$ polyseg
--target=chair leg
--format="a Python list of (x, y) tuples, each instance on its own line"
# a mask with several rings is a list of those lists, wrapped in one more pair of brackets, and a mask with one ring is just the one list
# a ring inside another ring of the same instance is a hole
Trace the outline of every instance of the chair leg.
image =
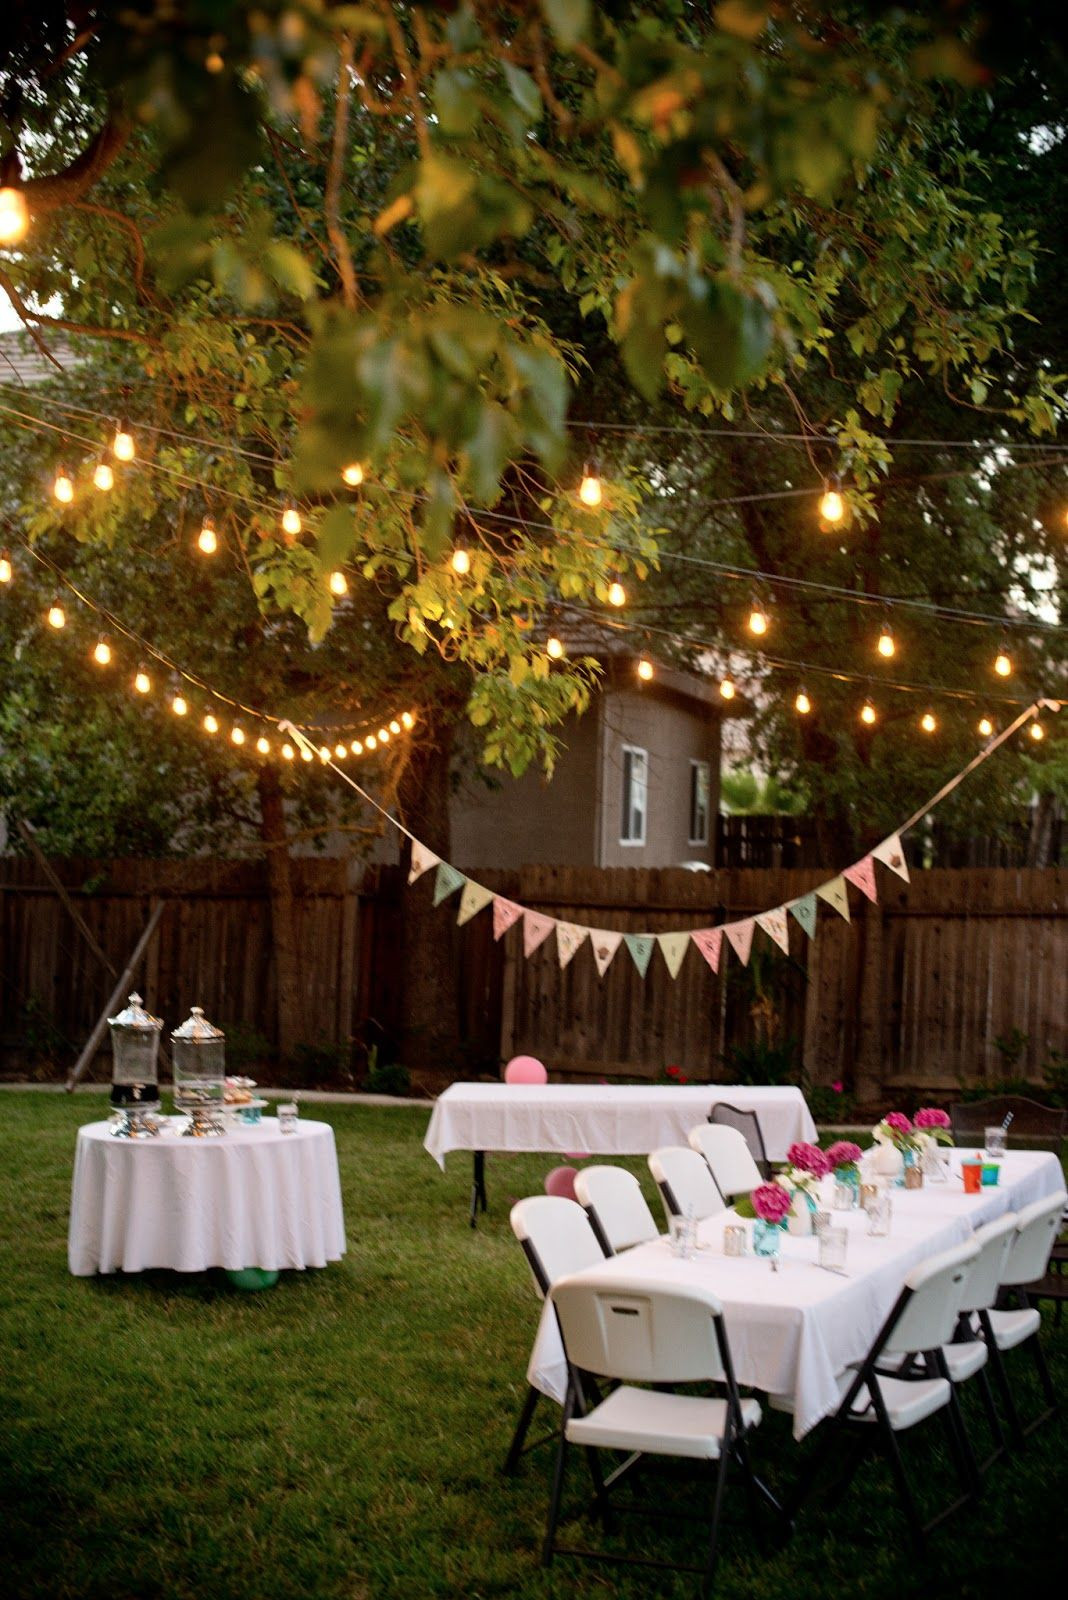
[(902, 1504), (910, 1535), (918, 1552), (922, 1553), (926, 1547), (924, 1530), (902, 1461), (899, 1448), (892, 1428), (887, 1424), (882, 1424), (880, 1429), (887, 1458)]
[(984, 1311), (979, 1313), (980, 1322), (989, 1351), (989, 1361), (992, 1367), (1008, 1420), (1012, 1443), (1017, 1446), (1023, 1443), (1024, 1432), (1018, 1409), (1011, 1389), (1002, 1354), (997, 1344), (988, 1314)]
[(616, 1520), (610, 1501), (597, 1447), (588, 1447), (584, 1451), (594, 1487), (594, 1509), (600, 1520), (606, 1534), (612, 1533), (616, 1525)]
[(977, 1374), (983, 1404), (994, 1446), (991, 1454), (981, 1466), (981, 1470), (985, 1470), (1007, 1450), (1007, 1443), (1003, 1426), (995, 1401), (987, 1370), (984, 1365)]
[(561, 1426), (559, 1445), (553, 1473), (548, 1522), (542, 1553), (542, 1565), (549, 1566), (553, 1559), (566, 1462), (566, 1454), (568, 1447), (565, 1431), (566, 1421)]
[(511, 1475), (515, 1473), (538, 1402), (540, 1392), (528, 1384), (528, 1389), (502, 1469), (504, 1474)]
[(714, 1492), (709, 1544), (708, 1560), (701, 1587), (701, 1594), (706, 1597), (710, 1594), (718, 1553), (718, 1538), (723, 1499), (731, 1453), (731, 1448), (724, 1438), (722, 1445)]

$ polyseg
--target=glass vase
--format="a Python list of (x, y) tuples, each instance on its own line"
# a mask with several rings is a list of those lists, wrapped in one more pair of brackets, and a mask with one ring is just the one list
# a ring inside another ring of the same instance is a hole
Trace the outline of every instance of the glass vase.
[(753, 1223), (753, 1247), (755, 1255), (777, 1262), (780, 1256), (784, 1224), (770, 1223), (758, 1217)]
[(901, 1150), (901, 1169), (894, 1181), (894, 1187), (900, 1188), (906, 1186), (906, 1172), (917, 1165), (917, 1152), (912, 1148), (906, 1147)]
[(834, 1169), (833, 1209), (843, 1211), (859, 1208), (860, 1203), (860, 1175), (855, 1163)]
[(791, 1209), (787, 1221), (788, 1232), (796, 1236), (807, 1237), (815, 1233), (815, 1224), (818, 1208), (815, 1198), (805, 1190), (795, 1190)]

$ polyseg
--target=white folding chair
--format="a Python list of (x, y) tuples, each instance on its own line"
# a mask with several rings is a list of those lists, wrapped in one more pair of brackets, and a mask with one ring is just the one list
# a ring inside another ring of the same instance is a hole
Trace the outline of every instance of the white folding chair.
[[(584, 1210), (574, 1201), (561, 1197), (541, 1195), (521, 1200), (513, 1206), (510, 1215), (511, 1226), (526, 1255), (539, 1294), (543, 1299), (560, 1278), (584, 1269), (604, 1259), (604, 1253)], [(514, 1473), (522, 1453), (556, 1437), (554, 1431), (527, 1446), (525, 1442), (537, 1405), (540, 1391), (529, 1385), (503, 1468), (504, 1473)]]
[[(561, 1327), (569, 1374), (543, 1554), (545, 1565), (556, 1555), (582, 1556), (702, 1573), (706, 1593), (715, 1567), (722, 1501), (729, 1466), (740, 1465), (752, 1513), (755, 1517), (758, 1491), (777, 1512), (779, 1504), (752, 1471), (747, 1434), (762, 1418), (757, 1400), (739, 1396), (720, 1304), (710, 1289), (697, 1285), (661, 1286), (635, 1276), (609, 1285), (580, 1273), (556, 1284), (550, 1293)], [(557, 1545), (556, 1538), (569, 1445), (584, 1446), (595, 1486), (595, 1508), (607, 1530), (615, 1508), (608, 1492), (640, 1455), (663, 1455), (707, 1462), (715, 1471), (707, 1562), (702, 1566), (678, 1565), (648, 1557)], [(620, 1383), (606, 1398), (590, 1408), (583, 1390), (584, 1374), (592, 1373)], [(650, 1388), (642, 1385), (708, 1384), (722, 1384), (723, 1398)], [(598, 1456), (599, 1450), (628, 1451), (628, 1459), (605, 1479)]]
[(720, 1191), (728, 1202), (737, 1194), (748, 1192), (765, 1181), (751, 1153), (744, 1137), (735, 1127), (706, 1123), (693, 1127), (688, 1134), (689, 1145), (704, 1158)]
[[(843, 1468), (836, 1493), (845, 1493), (863, 1456), (872, 1448), (881, 1448), (888, 1462), (914, 1543), (922, 1549), (925, 1534), (973, 1496), (978, 1474), (960, 1416), (959, 1405), (943, 1351), (954, 1336), (970, 1265), (981, 1248), (971, 1239), (920, 1264), (909, 1273), (897, 1299), (864, 1360), (840, 1378), (841, 1400), (802, 1481), (788, 1505), (791, 1519), (811, 1493), (822, 1465), (851, 1431), (856, 1445)], [(962, 1494), (927, 1522), (922, 1521), (903, 1466), (897, 1435), (938, 1413), (943, 1415), (949, 1444), (962, 1483)]]
[[(1060, 1227), (1066, 1195), (1063, 1191), (1021, 1209), (1016, 1218), (1016, 1228), (1001, 1277), (999, 1300), (1017, 1299), (1016, 1308), (979, 1309), (978, 1316), (1014, 1438), (1018, 1443), (1057, 1410), (1056, 1394), (1039, 1339), (1041, 1317), (1025, 1287), (1044, 1277)], [(1024, 1427), (1003, 1358), (1004, 1352), (1025, 1345), (1030, 1351), (1047, 1406)]]
[(995, 1405), (987, 1371), (988, 1349), (978, 1324), (978, 1314), (994, 1305), (1010, 1248), (1016, 1231), (1016, 1213), (1010, 1212), (976, 1230), (974, 1237), (978, 1252), (969, 1265), (963, 1291), (957, 1328), (953, 1341), (942, 1347), (950, 1380), (957, 1386), (974, 1376), (978, 1377), (980, 1390), (994, 1445), (993, 1453), (982, 1463), (983, 1471), (1005, 1448), (1004, 1431)]
[(743, 1109), (726, 1102), (718, 1101), (713, 1105), (708, 1118), (709, 1123), (731, 1126), (741, 1132), (764, 1180), (769, 1180), (771, 1173), (771, 1165), (768, 1159), (759, 1118), (755, 1112)]
[(660, 1193), (669, 1225), (672, 1217), (691, 1215), (698, 1221), (726, 1210), (726, 1204), (703, 1157), (696, 1151), (686, 1146), (660, 1148), (648, 1155), (648, 1166)]
[(579, 1202), (584, 1207), (605, 1254), (609, 1255), (658, 1237), (659, 1229), (643, 1195), (637, 1178), (623, 1169), (608, 1165), (594, 1165), (580, 1169), (575, 1178), (575, 1192)]

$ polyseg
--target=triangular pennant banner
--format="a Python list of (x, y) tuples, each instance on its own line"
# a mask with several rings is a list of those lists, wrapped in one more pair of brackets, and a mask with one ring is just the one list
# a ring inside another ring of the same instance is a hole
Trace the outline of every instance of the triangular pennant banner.
[(788, 909), (805, 932), (810, 938), (814, 936), (817, 924), (818, 910), (815, 893), (809, 893), (790, 903)]
[(523, 911), (523, 927), (524, 955), (529, 958), (551, 933), (555, 925), (555, 919), (527, 909)]
[(558, 956), (561, 969), (566, 967), (584, 941), (588, 932), (587, 928), (570, 922), (558, 921), (556, 925), (556, 935)]
[(590, 938), (595, 962), (599, 976), (603, 977), (623, 939), (622, 932), (598, 929), (590, 930)]
[(448, 863), (439, 861), (436, 876), (433, 900), (435, 906), (439, 905), (466, 882), (465, 875)]
[(523, 914), (522, 908), (509, 900), (495, 896), (493, 904), (493, 935), (495, 940), (499, 940), (504, 934)]
[(462, 892), (457, 919), (457, 926), (462, 925), (468, 921), (486, 906), (495, 898), (493, 892), (469, 879), (465, 884)]
[(906, 882), (910, 881), (909, 871), (899, 835), (893, 834), (879, 844), (872, 852), (873, 857), (894, 872)]
[(676, 979), (690, 944), (689, 932), (672, 932), (658, 935), (657, 940), (672, 979)]
[(863, 892), (870, 901), (877, 902), (877, 891), (873, 857), (870, 855), (844, 870), (843, 876)]
[(823, 900), (841, 915), (847, 922), (851, 920), (848, 902), (848, 896), (844, 876), (839, 876), (816, 888), (815, 892), (816, 896)]
[(417, 840), (412, 840), (410, 867), (407, 881), (410, 886), (427, 871), (439, 864), (440, 858)]
[(695, 930), (689, 936), (711, 968), (713, 972), (718, 972), (722, 944), (723, 930), (721, 927)]
[(624, 934), (624, 941), (640, 974), (643, 978), (646, 974), (654, 947), (656, 942), (653, 936), (646, 934)]
[(743, 920), (724, 925), (723, 932), (743, 965), (748, 964), (755, 928), (755, 918), (748, 918)]
[(778, 907), (758, 915), (755, 920), (757, 924), (785, 953), (789, 954), (789, 929), (785, 907)]

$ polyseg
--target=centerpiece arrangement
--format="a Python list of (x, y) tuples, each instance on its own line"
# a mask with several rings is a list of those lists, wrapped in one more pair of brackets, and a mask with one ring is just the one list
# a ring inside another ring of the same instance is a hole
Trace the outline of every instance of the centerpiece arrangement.
[(752, 1215), (754, 1219), (753, 1240), (754, 1254), (771, 1259), (773, 1270), (777, 1269), (782, 1236), (787, 1227), (794, 1198), (778, 1180), (757, 1186), (748, 1197), (736, 1198), (735, 1209), (739, 1215)]
[(934, 1107), (925, 1107), (917, 1111), (913, 1120), (914, 1135), (918, 1146), (924, 1175), (932, 1181), (943, 1182), (948, 1179), (948, 1158), (941, 1154), (939, 1147), (953, 1145), (951, 1119), (945, 1110)]
[(872, 1171), (878, 1176), (899, 1184), (903, 1183), (905, 1170), (915, 1163), (919, 1148), (912, 1123), (908, 1116), (898, 1111), (891, 1111), (872, 1128), (873, 1149), (868, 1158)]
[(835, 1184), (834, 1205), (837, 1210), (857, 1209), (860, 1202), (860, 1164), (862, 1157), (861, 1148), (852, 1141), (841, 1140), (831, 1145), (825, 1154), (833, 1175)]

